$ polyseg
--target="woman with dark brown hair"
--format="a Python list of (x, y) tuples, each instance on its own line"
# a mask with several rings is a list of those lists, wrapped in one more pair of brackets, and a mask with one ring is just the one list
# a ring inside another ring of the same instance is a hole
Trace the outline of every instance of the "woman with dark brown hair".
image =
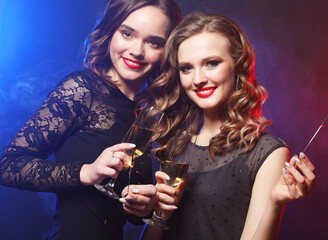
[[(102, 17), (86, 41), (85, 70), (70, 74), (51, 92), (46, 100), (5, 149), (0, 161), (0, 183), (6, 186), (34, 191), (55, 192), (57, 196), (57, 205), (52, 232), (49, 239), (98, 239), (123, 239), (123, 227), (127, 218), (134, 223), (142, 224), (140, 217), (145, 217), (151, 213), (156, 197), (156, 188), (152, 184), (151, 162), (145, 154), (136, 161), (132, 179), (141, 184), (130, 188), (129, 198), (130, 208), (124, 208), (118, 200), (109, 197), (97, 190), (93, 185), (104, 183), (110, 178), (117, 178), (115, 189), (119, 196), (128, 183), (128, 177), (125, 170), (118, 176), (123, 167), (123, 161), (129, 160), (124, 151), (135, 147), (128, 143), (120, 143), (135, 117), (135, 98), (143, 88), (144, 84), (158, 74), (160, 60), (165, 42), (171, 31), (180, 22), (180, 10), (174, 0), (110, 0)], [(47, 160), (52, 153), (55, 157), (55, 162)]]
[[(199, 135), (184, 148), (175, 143), (173, 150), (176, 156), (175, 161), (183, 160), (188, 151), (193, 157), (189, 160), (188, 178), (183, 191), (164, 184), (162, 172), (157, 172), (157, 193), (159, 201), (156, 208), (160, 208), (163, 217), (170, 229), (163, 232), (154, 226), (148, 226), (143, 234), (143, 239), (262, 239), (277, 239), (281, 220), (286, 203), (296, 199), (303, 198), (311, 194), (315, 185), (314, 167), (304, 153), (289, 159), (289, 150), (283, 141), (265, 132), (265, 129), (271, 122), (262, 115), (262, 106), (266, 98), (266, 90), (254, 78), (255, 53), (245, 34), (232, 20), (220, 15), (210, 15), (197, 12), (186, 16), (169, 37), (164, 50), (162, 65), (163, 74), (149, 87), (149, 100), (165, 113), (157, 133), (159, 142), (163, 144), (155, 150), (157, 157), (164, 160), (172, 147), (176, 129), (184, 129)], [(172, 213), (172, 205), (177, 205), (178, 209)], [(179, 191), (179, 198), (175, 196)]]

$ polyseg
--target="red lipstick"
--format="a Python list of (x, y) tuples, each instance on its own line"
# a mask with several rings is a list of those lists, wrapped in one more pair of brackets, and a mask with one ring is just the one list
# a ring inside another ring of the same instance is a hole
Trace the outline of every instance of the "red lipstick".
[(198, 97), (205, 98), (206, 98), (212, 95), (216, 88), (217, 87), (206, 87), (204, 88), (196, 89), (194, 90)]
[(143, 67), (146, 64), (140, 61), (128, 58), (126, 58), (122, 57), (123, 61), (127, 67), (131, 68), (132, 69), (139, 69)]

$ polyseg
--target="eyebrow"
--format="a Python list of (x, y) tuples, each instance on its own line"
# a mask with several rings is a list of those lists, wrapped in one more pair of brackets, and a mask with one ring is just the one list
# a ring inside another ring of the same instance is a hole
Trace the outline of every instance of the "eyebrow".
[(215, 61), (220, 61), (221, 60), (222, 62), (222, 58), (220, 56), (212, 55), (214, 56), (210, 56), (205, 58), (201, 60), (202, 64), (206, 63), (206, 62), (214, 60)]
[[(207, 62), (208, 61), (214, 60), (218, 61), (222, 60), (222, 58), (218, 56), (214, 55), (212, 56), (211, 56), (201, 59), (201, 64), (203, 64)], [(177, 63), (180, 65), (181, 63), (181, 65), (185, 64), (189, 64), (189, 62), (182, 61)]]
[[(133, 28), (132, 27), (125, 24), (120, 24), (122, 25), (118, 28), (123, 28), (127, 30), (132, 32), (133, 33), (137, 33), (137, 31)], [(164, 43), (166, 40), (164, 38), (154, 35), (150, 36), (149, 35), (149, 39), (159, 41)]]
[(121, 24), (119, 28), (124, 28), (132, 32), (136, 32), (137, 31), (133, 28), (125, 24)]

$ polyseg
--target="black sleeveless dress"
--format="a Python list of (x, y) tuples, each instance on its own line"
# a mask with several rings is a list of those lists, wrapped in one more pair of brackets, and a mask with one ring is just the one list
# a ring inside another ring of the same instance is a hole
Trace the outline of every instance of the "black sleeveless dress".
[(190, 144), (184, 153), (177, 157), (177, 161), (182, 161), (187, 151), (193, 151), (188, 171), (189, 175), (188, 181), (180, 203), (168, 221), (170, 229), (164, 232), (164, 239), (169, 240), (197, 240), (201, 239), (220, 240), (239, 240), (243, 229), (246, 218), (252, 190), (256, 175), (259, 169), (269, 154), (278, 148), (287, 146), (283, 141), (268, 134), (264, 134), (253, 149), (247, 153), (242, 154), (240, 149), (236, 149), (221, 156), (217, 157), (215, 161), (211, 160), (208, 149), (208, 147), (199, 146)]

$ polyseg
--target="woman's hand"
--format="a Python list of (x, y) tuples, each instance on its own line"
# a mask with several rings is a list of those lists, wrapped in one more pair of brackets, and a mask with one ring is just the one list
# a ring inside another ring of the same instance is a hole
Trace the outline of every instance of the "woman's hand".
[(298, 156), (293, 156), (289, 163), (286, 163), (281, 177), (276, 185), (273, 189), (271, 193), (271, 200), (277, 204), (281, 205), (294, 200), (304, 198), (312, 194), (313, 191), (316, 184), (315, 173), (315, 168), (313, 165), (303, 152)]
[(122, 192), (122, 198), (119, 199), (120, 202), (123, 203), (123, 208), (126, 213), (129, 213), (140, 217), (144, 217), (148, 215), (152, 210), (154, 206), (157, 201), (157, 199), (156, 195), (157, 191), (155, 186), (151, 184), (147, 185), (130, 185), (129, 188), (129, 192), (127, 192), (128, 187), (125, 187)]
[(160, 171), (156, 171), (155, 175), (157, 182), (156, 186), (157, 192), (157, 198), (158, 200), (156, 205), (155, 206), (155, 210), (159, 210), (161, 211), (162, 221), (165, 222), (171, 215), (176, 208), (177, 210), (177, 206), (182, 196), (185, 184), (186, 184), (188, 179), (188, 174), (186, 177), (184, 181), (175, 188), (172, 187), (166, 184), (165, 185), (165, 180), (169, 180), (169, 176), (165, 173)]
[(123, 168), (124, 162), (129, 162), (131, 157), (127, 155), (124, 151), (135, 148), (135, 144), (125, 143), (120, 143), (105, 149), (93, 163), (89, 164), (84, 164), (81, 169), (80, 174), (80, 178), (81, 182), (85, 185), (89, 185), (100, 184), (105, 178), (109, 177), (113, 178), (117, 178), (119, 173)]

